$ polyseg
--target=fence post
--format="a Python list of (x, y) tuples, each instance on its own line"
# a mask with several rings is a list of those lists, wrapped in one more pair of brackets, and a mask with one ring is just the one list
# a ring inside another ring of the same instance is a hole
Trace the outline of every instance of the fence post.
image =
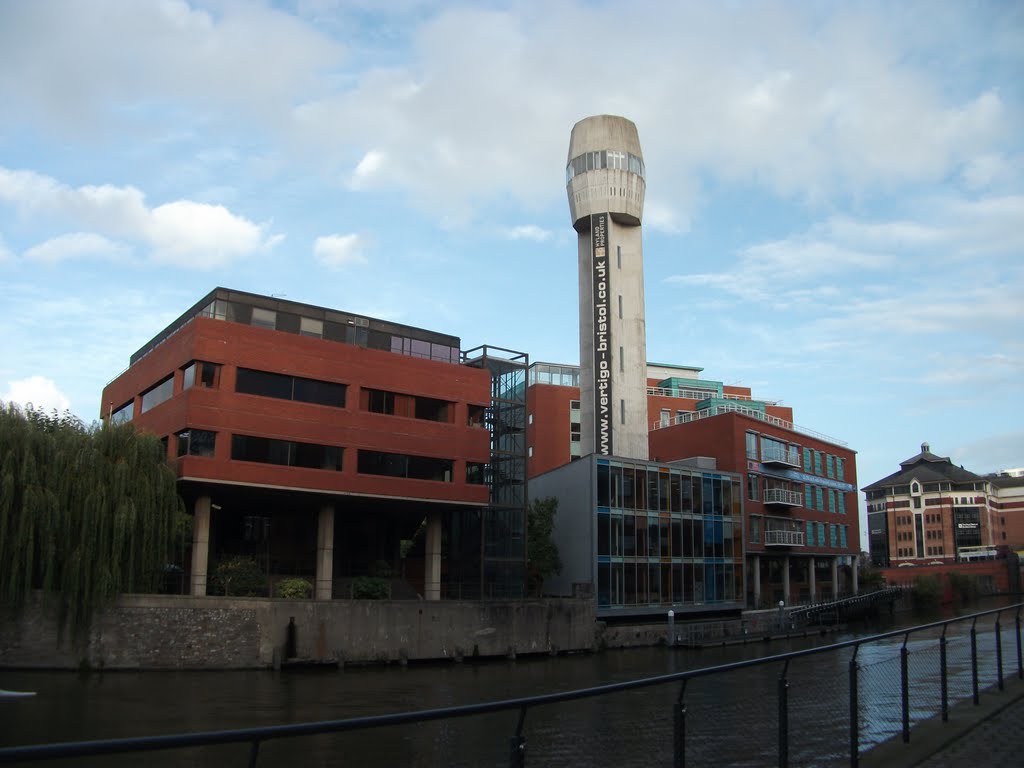
[(1015, 620), (1016, 634), (1016, 642), (1018, 669), (1018, 679), (1024, 679), (1024, 661), (1022, 661), (1021, 623), (1021, 608), (1018, 608)]
[(909, 681), (908, 662), (909, 652), (906, 644), (909, 639), (909, 632), (905, 636), (904, 643), (901, 649), (901, 692), (902, 726), (902, 741), (907, 744), (910, 740), (909, 709)]
[(258, 739), (254, 739), (251, 744), (248, 764), (249, 768), (255, 768), (259, 754), (260, 742)]
[(975, 705), (979, 705), (979, 688), (978, 669), (976, 628), (977, 617), (974, 618), (970, 632), (971, 652), (972, 682), (972, 698)]
[(521, 709), (515, 736), (510, 738), (510, 768), (525, 768), (526, 741), (522, 733), (527, 709), (524, 705)]
[(996, 655), (998, 690), (1004, 692), (1003, 661), (1001, 635), (1001, 626), (1000, 622), (1001, 616), (1001, 611), (999, 611), (996, 618), (995, 627)]
[(949, 625), (945, 623), (940, 640), (940, 669), (941, 689), (941, 713), (943, 722), (948, 722), (948, 680), (947, 657), (947, 648), (946, 631)]
[(858, 768), (859, 758), (859, 714), (858, 691), (858, 667), (856, 658), (859, 650), (859, 644), (854, 646), (854, 651), (849, 663), (849, 679), (850, 729), (850, 762), (851, 768)]
[(686, 707), (684, 698), (688, 679), (683, 679), (682, 686), (673, 712), (674, 732), (674, 745), (673, 764), (674, 768), (684, 768), (685, 764), (685, 727)]
[(778, 755), (780, 768), (788, 768), (788, 684), (787, 675), (789, 662), (787, 658), (778, 681)]

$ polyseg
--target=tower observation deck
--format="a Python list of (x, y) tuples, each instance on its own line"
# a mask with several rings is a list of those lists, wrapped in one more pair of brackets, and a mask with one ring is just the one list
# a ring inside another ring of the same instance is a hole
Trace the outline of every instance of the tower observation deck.
[(578, 236), (578, 263), (580, 327), (581, 453), (595, 453), (647, 460), (648, 456), (645, 316), (641, 225), (645, 192), (645, 170), (636, 125), (623, 117), (603, 115), (583, 119), (572, 128), (566, 169), (568, 202), (573, 226)]

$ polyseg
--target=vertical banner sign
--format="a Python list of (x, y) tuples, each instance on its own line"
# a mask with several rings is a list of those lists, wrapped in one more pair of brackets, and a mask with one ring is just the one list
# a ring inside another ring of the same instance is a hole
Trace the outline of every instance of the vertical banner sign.
[(613, 455), (612, 430), (611, 334), (608, 309), (609, 287), (609, 270), (607, 240), (607, 213), (591, 214), (591, 236), (593, 292), (594, 374), (595, 452), (602, 455)]

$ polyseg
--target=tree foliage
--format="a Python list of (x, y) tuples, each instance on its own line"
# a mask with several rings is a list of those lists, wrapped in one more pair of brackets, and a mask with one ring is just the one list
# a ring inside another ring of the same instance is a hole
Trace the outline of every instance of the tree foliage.
[(276, 596), (285, 599), (308, 599), (312, 597), (313, 591), (313, 585), (309, 580), (297, 577), (283, 579), (277, 582), (275, 590)]
[(215, 593), (227, 596), (267, 596), (267, 577), (253, 556), (238, 555), (226, 558), (217, 564), (214, 570), (213, 583)]
[(538, 595), (542, 592), (544, 579), (561, 572), (562, 564), (558, 548), (553, 539), (554, 518), (558, 508), (558, 499), (553, 497), (537, 499), (529, 506), (527, 525), (528, 567), (531, 593)]
[(157, 437), (136, 432), (131, 424), (87, 427), (67, 411), (64, 415), (0, 404), (0, 564), (0, 603), (20, 612), (32, 589), (41, 589), (57, 602), (60, 631), (70, 624), (73, 641), (85, 638), (94, 613), (119, 593), (156, 591), (170, 556), (175, 517), (184, 511), (173, 473), (165, 462), (165, 448)]

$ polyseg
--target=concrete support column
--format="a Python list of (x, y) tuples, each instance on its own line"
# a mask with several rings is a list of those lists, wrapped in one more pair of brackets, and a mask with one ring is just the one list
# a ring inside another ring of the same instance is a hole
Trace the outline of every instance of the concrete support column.
[(838, 588), (838, 556), (834, 556), (832, 559), (831, 567), (832, 583), (833, 596), (835, 600), (839, 595)]
[(194, 511), (190, 595), (195, 596), (205, 596), (207, 592), (207, 575), (209, 551), (209, 538), (211, 507), (211, 498), (207, 495), (201, 495), (195, 502)]
[(754, 603), (753, 607), (756, 611), (760, 606), (761, 600), (760, 562), (760, 555), (753, 555), (753, 597)]
[(852, 581), (852, 590), (854, 595), (859, 594), (859, 557), (854, 555), (851, 559)]
[(441, 574), (441, 553), (442, 521), (440, 512), (430, 512), (427, 516), (427, 523), (425, 545), (424, 580), (425, 600), (440, 600)]
[(333, 553), (335, 509), (333, 504), (325, 503), (320, 507), (318, 515), (318, 532), (316, 566), (315, 598), (319, 600), (330, 600), (333, 596)]
[(808, 579), (809, 583), (810, 599), (811, 603), (817, 602), (816, 592), (815, 558), (812, 556), (809, 560), (809, 564), (808, 568), (809, 572)]
[(783, 559), (783, 599), (788, 607), (790, 604), (790, 559), (787, 554)]

